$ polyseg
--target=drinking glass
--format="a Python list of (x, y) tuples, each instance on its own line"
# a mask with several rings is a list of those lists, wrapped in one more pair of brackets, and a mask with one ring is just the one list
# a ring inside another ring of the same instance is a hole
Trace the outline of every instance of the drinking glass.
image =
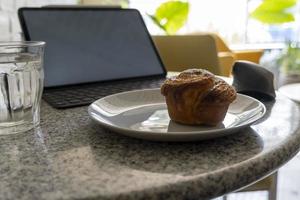
[(29, 41), (27, 42), (0, 42), (0, 135), (13, 134), (27, 131), (38, 125), (40, 121), (40, 105), (43, 88), (44, 74), (43, 70), (44, 42), (39, 42)]

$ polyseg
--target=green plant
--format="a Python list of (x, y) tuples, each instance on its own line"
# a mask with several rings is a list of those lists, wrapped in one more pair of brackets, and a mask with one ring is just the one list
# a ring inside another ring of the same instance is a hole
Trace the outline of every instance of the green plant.
[(251, 17), (263, 23), (270, 24), (280, 24), (294, 21), (295, 19), (293, 12), (292, 13), (291, 8), (295, 7), (297, 3), (297, 0), (263, 0), (261, 4), (252, 12), (250, 13), (250, 17)]
[(189, 11), (189, 4), (187, 1), (173, 0), (172, 1), (168, 1), (163, 3), (158, 7), (153, 15), (148, 14), (148, 15), (156, 25), (162, 29), (165, 33), (169, 35), (174, 34), (181, 28), (183, 27), (187, 20)]
[[(250, 13), (250, 17), (251, 17), (265, 24), (272, 25), (280, 25), (284, 23), (287, 23), (295, 21), (294, 13), (292, 9), (297, 5), (297, 0), (263, 0), (262, 2), (254, 11)], [(278, 56), (276, 62), (278, 66), (284, 74), (300, 74), (300, 42), (287, 42), (285, 47), (282, 51)]]
[(284, 73), (289, 74), (300, 74), (300, 44), (295, 42), (289, 42), (288, 44), (281, 54), (280, 54), (278, 59), (277, 62), (281, 68)]

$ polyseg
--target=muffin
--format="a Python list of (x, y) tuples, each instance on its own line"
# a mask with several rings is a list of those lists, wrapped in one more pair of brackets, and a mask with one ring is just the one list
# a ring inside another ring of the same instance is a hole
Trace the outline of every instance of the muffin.
[(165, 97), (169, 115), (172, 120), (179, 123), (191, 125), (209, 125), (214, 126), (223, 121), (229, 106), (236, 98), (236, 92), (234, 88), (221, 79), (217, 77), (209, 71), (201, 69), (191, 69), (181, 72), (178, 76), (167, 79), (163, 84), (161, 88), (161, 92)]

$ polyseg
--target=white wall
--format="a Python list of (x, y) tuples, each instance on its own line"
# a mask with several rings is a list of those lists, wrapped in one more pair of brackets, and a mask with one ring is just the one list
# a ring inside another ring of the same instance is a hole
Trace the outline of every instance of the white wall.
[(21, 39), (21, 31), (17, 15), (17, 12), (18, 8), (23, 7), (37, 7), (46, 5), (61, 4), (67, 5), (68, 4), (76, 4), (78, 0), (0, 0), (0, 41), (16, 41)]

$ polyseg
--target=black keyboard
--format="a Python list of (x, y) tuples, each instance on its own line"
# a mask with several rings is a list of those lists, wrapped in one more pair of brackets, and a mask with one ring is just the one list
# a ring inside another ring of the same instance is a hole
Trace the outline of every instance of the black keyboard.
[(90, 104), (96, 100), (105, 96), (120, 92), (133, 90), (138, 89), (159, 88), (164, 80), (164, 78), (154, 78), (150, 79), (136, 80), (117, 81), (106, 83), (90, 84), (77, 86), (73, 86), (61, 88), (50, 89), (46, 89), (43, 94), (43, 99), (47, 102), (52, 106), (56, 108), (67, 108), (86, 105)]

